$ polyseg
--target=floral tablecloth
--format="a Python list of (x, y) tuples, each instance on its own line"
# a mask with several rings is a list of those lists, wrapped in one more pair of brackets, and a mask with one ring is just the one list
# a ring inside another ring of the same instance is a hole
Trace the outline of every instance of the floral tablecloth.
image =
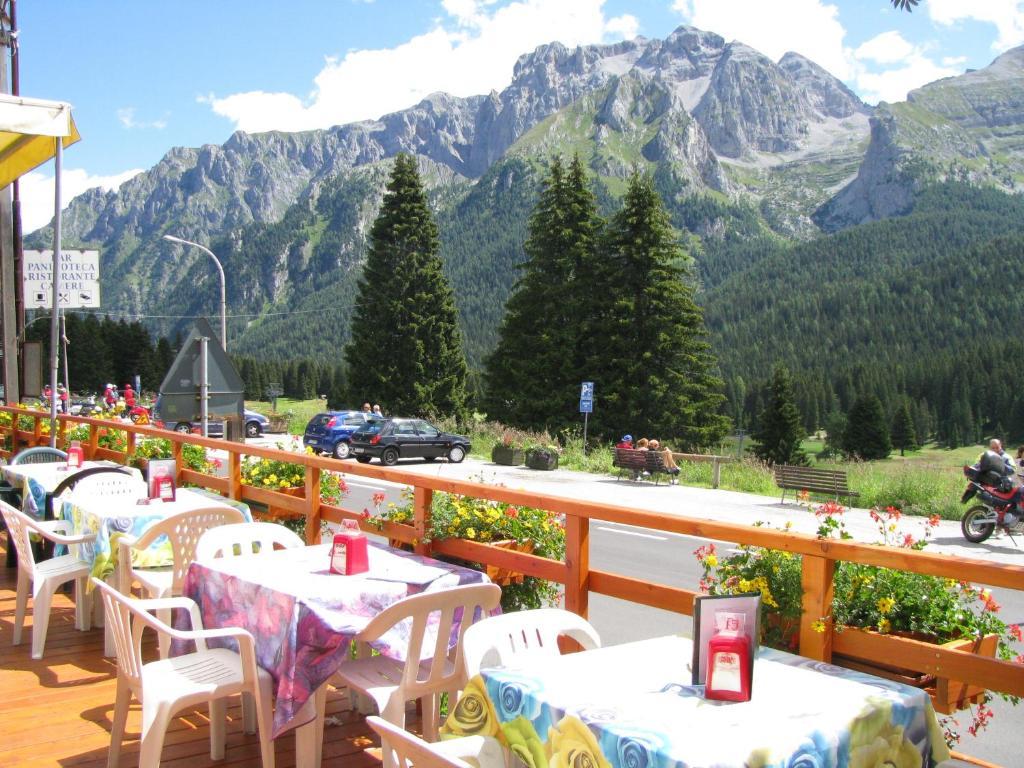
[(85, 461), (80, 468), (69, 469), (66, 463), (58, 462), (50, 462), (35, 464), (5, 465), (2, 469), (5, 480), (20, 491), (22, 499), (22, 511), (38, 519), (43, 518), (47, 493), (52, 493), (64, 479), (84, 469), (103, 467), (115, 467), (126, 470), (141, 480), (142, 476), (140, 471), (133, 467), (126, 467), (110, 462)]
[[(349, 656), (351, 640), (382, 610), (406, 596), (488, 581), (480, 572), (370, 543), (368, 573), (346, 576), (329, 573), (329, 544), (191, 564), (183, 591), (200, 605), (204, 627), (243, 627), (254, 635), (258, 663), (273, 676), (276, 688), (274, 736), (303, 723), (293, 722), (301, 707)], [(409, 626), (399, 625), (372, 645), (383, 654), (402, 659), (407, 651)]]
[[(141, 505), (137, 499), (72, 497), (65, 500), (61, 508), (61, 518), (71, 521), (73, 534), (96, 533), (95, 541), (79, 545), (79, 556), (91, 564), (93, 576), (104, 579), (115, 571), (117, 562), (118, 538), (124, 535), (138, 537), (153, 524), (179, 512), (220, 505), (238, 508), (249, 522), (253, 520), (247, 504), (222, 497), (218, 494), (200, 489), (178, 488), (174, 502), (157, 502)], [(147, 550), (133, 554), (133, 564), (138, 567), (159, 567), (173, 564), (173, 556), (167, 536), (160, 536)]]
[(711, 768), (930, 768), (949, 756), (928, 694), (915, 688), (770, 649), (761, 649), (755, 664), (752, 700), (741, 703), (707, 701), (700, 687), (690, 685), (691, 641), (682, 637), (665, 637), (530, 663), (519, 670), (508, 668), (486, 669), (472, 679), (442, 729), (442, 739), (474, 734), (495, 736), (530, 768)]

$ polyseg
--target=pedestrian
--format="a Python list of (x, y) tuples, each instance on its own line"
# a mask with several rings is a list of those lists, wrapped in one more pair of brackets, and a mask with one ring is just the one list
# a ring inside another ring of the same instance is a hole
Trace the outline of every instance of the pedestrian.
[(372, 413), (376, 416), (383, 418), (383, 415), (379, 404), (374, 404), (372, 409)]
[(116, 406), (117, 400), (117, 395), (115, 391), (113, 383), (108, 383), (106, 386), (103, 399), (105, 405), (108, 410), (112, 409)]
[(135, 407), (136, 403), (136, 396), (131, 384), (126, 384), (124, 390), (124, 398), (126, 406), (129, 410)]
[(58, 384), (58, 395), (60, 402), (60, 406), (61, 412), (67, 414), (69, 405), (69, 395), (63, 384)]
[(625, 434), (620, 441), (616, 444), (615, 448), (628, 449), (633, 449), (633, 437), (629, 434)]

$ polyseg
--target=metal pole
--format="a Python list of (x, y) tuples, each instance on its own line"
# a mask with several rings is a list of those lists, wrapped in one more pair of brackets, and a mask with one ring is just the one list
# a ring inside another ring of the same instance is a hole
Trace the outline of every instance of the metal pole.
[(224, 271), (220, 261), (212, 251), (200, 244), (170, 235), (164, 235), (162, 239), (172, 242), (185, 245), (191, 245), (205, 252), (214, 262), (218, 271), (220, 282), (220, 302), (221, 334), (220, 342), (224, 350), (227, 351), (226, 312), (226, 287)]
[(61, 310), (61, 337), (63, 353), (63, 374), (64, 384), (68, 397), (67, 403), (70, 407), (70, 395), (71, 391), (68, 367), (68, 340), (66, 334), (66, 312)]
[(204, 437), (208, 437), (208, 402), (209, 392), (208, 369), (208, 343), (209, 339), (201, 336), (200, 341), (201, 348), (200, 363), (201, 406), (202, 433)]
[(55, 448), (57, 436), (57, 394), (59, 338), (59, 307), (61, 233), (61, 183), (63, 143), (61, 137), (55, 137), (55, 209), (53, 243), (52, 284), (52, 309), (50, 342), (51, 370), (50, 382), (51, 390), (50, 417), (50, 446)]
[(584, 421), (583, 444), (583, 456), (586, 457), (587, 441), (588, 419), (589, 413), (584, 411)]

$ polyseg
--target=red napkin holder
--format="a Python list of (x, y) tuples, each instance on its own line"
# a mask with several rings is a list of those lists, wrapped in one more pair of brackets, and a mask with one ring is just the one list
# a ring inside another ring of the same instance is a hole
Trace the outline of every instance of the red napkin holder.
[(709, 640), (707, 656), (707, 675), (705, 693), (707, 699), (734, 701), (749, 701), (751, 696), (750, 663), (750, 642), (742, 630), (741, 617), (735, 614), (725, 614), (722, 630)]
[(79, 441), (72, 441), (67, 452), (67, 466), (68, 470), (81, 468), (83, 461), (83, 453), (81, 445)]
[(356, 527), (348, 528), (334, 535), (330, 561), (330, 570), (334, 573), (344, 575), (351, 575), (363, 573), (369, 570), (368, 559), (368, 541), (366, 535)]

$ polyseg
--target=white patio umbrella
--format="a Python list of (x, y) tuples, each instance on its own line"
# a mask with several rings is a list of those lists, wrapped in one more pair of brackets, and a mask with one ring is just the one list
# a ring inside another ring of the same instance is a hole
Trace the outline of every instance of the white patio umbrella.
[[(51, 341), (51, 368), (50, 385), (53, 392), (57, 392), (59, 335), (58, 330), (61, 237), (61, 171), (63, 148), (78, 141), (80, 136), (73, 119), (71, 104), (34, 99), (0, 93), (0, 188), (6, 187), (20, 176), (34, 169), (51, 158), (55, 159), (55, 208), (53, 250)], [(51, 399), (51, 446), (56, 444), (56, 399)]]

